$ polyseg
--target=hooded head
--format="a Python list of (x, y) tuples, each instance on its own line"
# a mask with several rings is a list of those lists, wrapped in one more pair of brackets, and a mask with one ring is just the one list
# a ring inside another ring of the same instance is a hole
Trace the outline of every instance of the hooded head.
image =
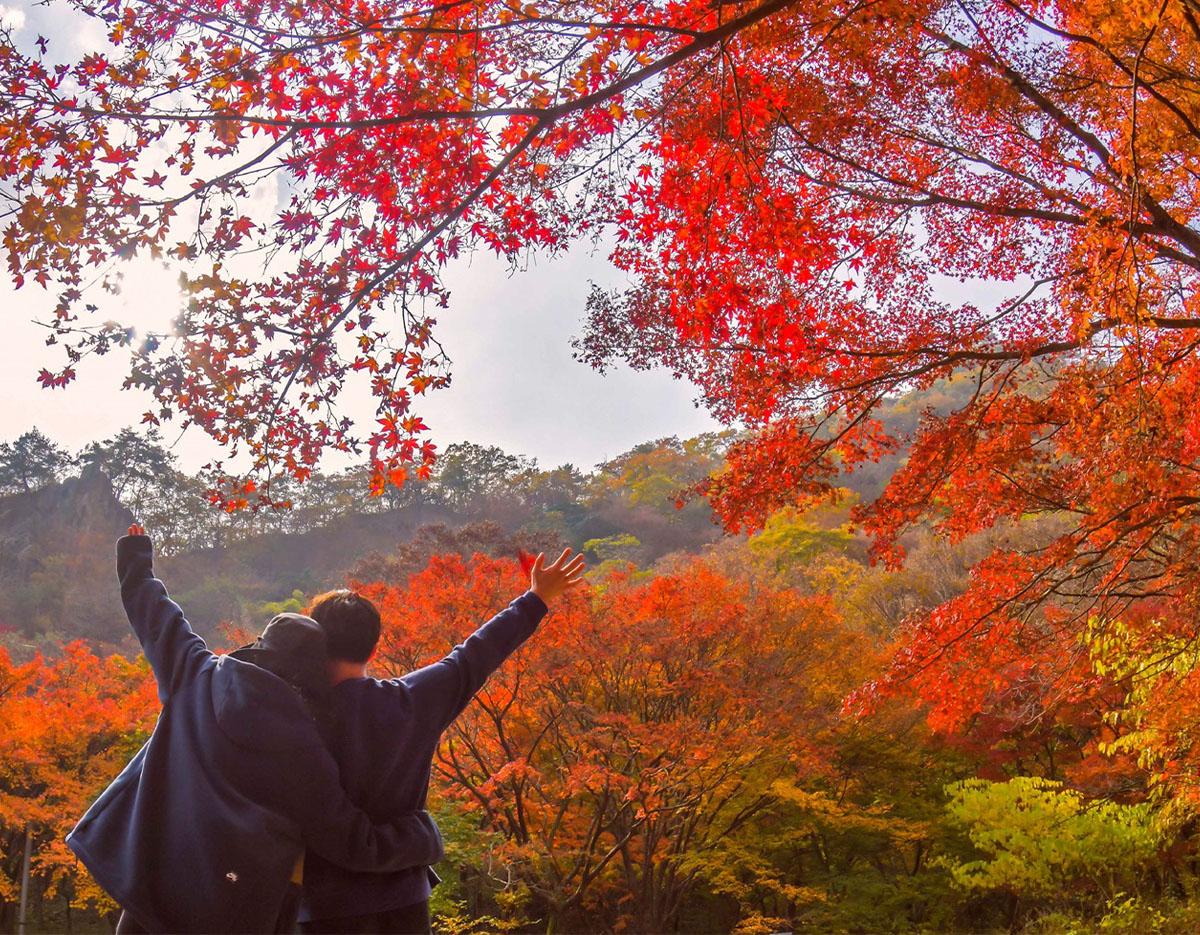
[(294, 613), (283, 613), (275, 616), (255, 641), (229, 654), (235, 658), (252, 663), (272, 673), (299, 691), (307, 699), (323, 697), (328, 691), (326, 671), (326, 636), (319, 624), (309, 617)]

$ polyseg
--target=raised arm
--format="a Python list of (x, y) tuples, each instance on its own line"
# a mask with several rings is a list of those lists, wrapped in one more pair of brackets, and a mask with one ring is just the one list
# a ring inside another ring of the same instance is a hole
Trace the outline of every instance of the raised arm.
[(532, 569), (530, 590), (516, 599), (438, 662), (408, 674), (401, 680), (411, 692), (416, 710), (443, 729), (453, 721), (490, 676), (535, 630), (548, 609), (548, 602), (582, 581), (584, 560), (581, 555), (570, 558), (572, 550), (566, 549), (554, 564), (547, 566), (543, 554), (538, 555)]
[(137, 524), (130, 527), (130, 534), (117, 541), (117, 572), (120, 583), (121, 598), (129, 620), (155, 675), (160, 699), (163, 703), (181, 686), (187, 682), (211, 655), (204, 642), (190, 627), (181, 608), (170, 599), (163, 583), (153, 576), (151, 540)]

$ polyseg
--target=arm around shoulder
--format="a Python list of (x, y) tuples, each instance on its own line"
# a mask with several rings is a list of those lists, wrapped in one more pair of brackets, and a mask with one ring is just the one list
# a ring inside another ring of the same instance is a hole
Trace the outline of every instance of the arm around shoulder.
[(428, 813), (422, 810), (401, 816), (386, 823), (374, 823), (369, 816), (354, 805), (341, 787), (335, 762), (322, 747), (312, 773), (313, 784), (309, 791), (318, 807), (305, 809), (302, 836), (305, 846), (324, 858), (349, 870), (365, 872), (389, 872), (439, 863), (444, 855), (443, 841), (436, 824)]

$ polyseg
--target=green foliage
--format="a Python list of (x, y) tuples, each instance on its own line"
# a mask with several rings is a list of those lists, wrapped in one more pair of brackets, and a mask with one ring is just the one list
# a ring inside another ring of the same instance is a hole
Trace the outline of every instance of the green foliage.
[(502, 493), (513, 484), (518, 476), (533, 469), (534, 463), (529, 459), (507, 453), (495, 446), (482, 446), (467, 442), (460, 442), (449, 446), (439, 459), (435, 487), (451, 506), (464, 509), (470, 507), (473, 500)]
[(479, 873), (464, 875), (463, 870), (479, 863), (480, 858), (501, 840), (501, 834), (480, 829), (478, 820), (473, 820), (459, 809), (434, 807), (433, 812), (443, 839), (446, 857), (434, 868), (442, 882), (432, 890), (430, 901), (430, 912), (435, 930), (446, 935), (463, 935), (512, 931), (522, 927), (529, 921), (522, 911), (528, 900), (528, 891), (523, 888), (507, 892), (497, 881)]
[(1156, 857), (1163, 838), (1153, 808), (1145, 803), (1126, 805), (1104, 800), (1092, 801), (1061, 783), (1035, 777), (1018, 777), (1003, 783), (972, 779), (948, 786), (947, 814), (952, 822), (962, 827), (980, 856), (972, 860), (945, 859), (944, 863), (956, 884), (969, 891), (1005, 890), (1024, 897), (1051, 898), (1066, 893), (1097, 892), (1110, 898), (1135, 885)]
[(960, 918), (966, 903), (937, 856), (968, 854), (946, 821), (941, 799), (941, 788), (967, 768), (966, 762), (948, 751), (933, 752), (919, 725), (887, 712), (869, 724), (847, 720), (834, 722), (830, 731), (813, 737), (830, 760), (828, 772), (815, 774), (805, 782), (776, 782), (771, 789), (776, 805), (729, 843), (721, 861), (712, 861), (706, 876), (711, 889), (738, 899), (742, 912), (738, 931), (756, 931), (758, 921), (776, 933), (784, 928), (772, 919), (791, 918), (797, 930), (870, 932), (979, 929), (992, 919), (979, 916)]
[(850, 497), (839, 512), (834, 506), (804, 510), (793, 507), (781, 509), (768, 518), (762, 530), (749, 539), (751, 552), (773, 564), (777, 570), (807, 563), (817, 558), (847, 553), (857, 544), (845, 513), (857, 498)]
[(1124, 699), (1105, 713), (1105, 720), (1113, 729), (1115, 736), (1099, 745), (1102, 752), (1111, 756), (1124, 754), (1133, 757), (1140, 767), (1151, 771), (1151, 781), (1157, 784), (1167, 779), (1173, 770), (1164, 770), (1164, 761), (1184, 759), (1193, 740), (1185, 728), (1194, 723), (1194, 679), (1200, 667), (1200, 647), (1190, 632), (1174, 633), (1160, 621), (1152, 621), (1136, 631), (1120, 620), (1093, 619), (1089, 620), (1083, 639), (1096, 674), (1110, 679), (1125, 689)]
[(58, 480), (73, 462), (67, 452), (34, 427), (11, 442), (0, 443), (0, 493), (12, 493), (31, 492)]
[(244, 574), (228, 572), (201, 579), (194, 587), (179, 591), (174, 595), (177, 601), (198, 619), (212, 621), (214, 625), (219, 622), (250, 623), (261, 627), (266, 621), (249, 618), (246, 594), (251, 583)]
[(289, 597), (276, 601), (265, 601), (251, 607), (251, 611), (257, 616), (267, 619), (283, 613), (303, 613), (309, 600), (301, 589), (294, 589)]
[(45, 557), (42, 567), (30, 573), (25, 580), (8, 586), (5, 592), (6, 616), (16, 622), (24, 635), (31, 637), (51, 630), (61, 618), (68, 580), (62, 571), (66, 563), (64, 556), (54, 555)]
[(1097, 918), (1091, 915), (1080, 916), (1061, 912), (1048, 913), (1038, 918), (1024, 929), (1032, 935), (1092, 935), (1097, 932), (1112, 935), (1142, 935), (1153, 932), (1157, 935), (1191, 935), (1200, 930), (1200, 902), (1170, 898), (1155, 901), (1151, 898), (1120, 894), (1104, 903), (1104, 913)]
[(584, 552), (591, 553), (602, 563), (613, 561), (627, 562), (634, 561), (637, 556), (642, 544), (636, 537), (628, 533), (621, 533), (601, 538), (589, 539), (583, 545)]
[(81, 451), (78, 459), (81, 464), (93, 466), (103, 471), (111, 481), (116, 498), (133, 511), (136, 517), (144, 517), (153, 497), (169, 487), (175, 468), (175, 456), (162, 445), (157, 429), (143, 434), (131, 428), (125, 428), (113, 437), (87, 446)]
[[(682, 505), (679, 501), (689, 489), (715, 471), (721, 464), (732, 432), (705, 434), (681, 441), (675, 436), (641, 444), (598, 467), (597, 483), (603, 488), (620, 492), (632, 505), (644, 505), (671, 517)], [(688, 506), (705, 505), (693, 503)]]
[(529, 505), (544, 510), (568, 511), (578, 507), (585, 494), (587, 478), (574, 465), (566, 464), (546, 471), (531, 469), (524, 471), (517, 480)]

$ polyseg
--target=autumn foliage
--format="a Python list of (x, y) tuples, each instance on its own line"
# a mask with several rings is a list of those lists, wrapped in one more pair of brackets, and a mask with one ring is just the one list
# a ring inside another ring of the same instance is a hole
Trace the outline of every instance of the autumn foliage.
[[(1188, 785), (1196, 775), (1190, 735), (1172, 728), (1172, 706), (1186, 721), (1196, 655), (1162, 645), (1154, 681), (1135, 678), (1147, 660), (1132, 628), (1095, 630), (1089, 636), (1087, 693), (1068, 699), (1039, 694), (1036, 665), (1011, 682), (1021, 690), (994, 693), (970, 721), (933, 719), (910, 698), (878, 703), (868, 715), (847, 714), (843, 699), (887, 664), (887, 647), (869, 607), (890, 614), (897, 594), (914, 597), (946, 581), (921, 578), (931, 546), (914, 543), (914, 567), (900, 573), (866, 567), (856, 556), (845, 506), (783, 512), (749, 541), (726, 540), (702, 556), (676, 554), (645, 570), (615, 560), (555, 606), (533, 637), (500, 669), (447, 732), (433, 764), (429, 801), (449, 842), (434, 912), (447, 930), (772, 931), (801, 923), (822, 929), (908, 927), (980, 929), (1058, 906), (1093, 915), (1123, 893), (1151, 894), (1166, 880), (1191, 881)], [(61, 844), (66, 829), (146, 737), (158, 705), (146, 666), (69, 644), (58, 659), (15, 664), (0, 654), (0, 740), (4, 765), (0, 801), (5, 860), (0, 910), (12, 915), (25, 829), (34, 839), (34, 903), (44, 924), (63, 912), (111, 908)], [(385, 629), (372, 674), (394, 677), (435, 661), (528, 585), (517, 558), (451, 552), (413, 563), (372, 561), (386, 576), (354, 585), (381, 608)]]
[[(1116, 905), (1122, 895), (1189, 875), (1188, 784), (1195, 775), (1194, 736), (1166, 726), (1188, 724), (1196, 653), (1162, 650), (1171, 661), (1150, 684), (1129, 627), (1092, 627), (1073, 674), (1081, 687), (1064, 695), (1048, 674), (1060, 670), (1032, 646), (1026, 667), (993, 675), (962, 672), (955, 695), (978, 704), (970, 720), (913, 707), (914, 696), (848, 715), (842, 701), (888, 661), (858, 609), (897, 586), (846, 557), (835, 510), (780, 517), (769, 534), (701, 556), (673, 557), (647, 573), (614, 564), (550, 615), (532, 639), (496, 675), (448, 732), (434, 762), (433, 794), (451, 838), (460, 903), (447, 919), (604, 931), (775, 930), (803, 919), (819, 927), (907, 925), (957, 929), (992, 925), (989, 902), (997, 893), (1015, 893), (1009, 918), (1026, 920), (1038, 905)], [(407, 579), (358, 584), (383, 610), (385, 633), (376, 667), (397, 676), (436, 659), (525, 585), (519, 561), (447, 553)]]
[[(607, 924), (674, 924), (683, 892), (713, 868), (707, 855), (783, 795), (769, 783), (812, 769), (799, 729), (840, 702), (868, 723), (905, 703), (987, 776), (1066, 777), (1121, 806), (1081, 832), (1144, 853), (1153, 837), (1117, 833), (1144, 817), (1129, 800), (1161, 794), (1186, 810), (1200, 787), (1194, 696), (1200, 591), (1200, 310), (1197, 306), (1200, 9), (1193, 0), (796, 0), (641, 2), (304, 4), (215, 0), (185, 5), (73, 0), (62, 7), (102, 24), (110, 44), (73, 62), (56, 57), (54, 41), (0, 41), (0, 183), (12, 281), (52, 289), (51, 339), (67, 355), (41, 372), (47, 388), (69, 385), (83, 356), (124, 348), (133, 358), (128, 382), (154, 394), (144, 421), (192, 424), (253, 463), (248, 474), (214, 464), (212, 501), (231, 510), (284, 504), (278, 475), (305, 482), (330, 449), (367, 455), (373, 493), (429, 474), (435, 456), (418, 399), (450, 378), (435, 323), (447, 264), (477, 248), (514, 260), (598, 236), (629, 287), (592, 295), (578, 353), (590, 365), (665, 366), (693, 382), (714, 415), (745, 430), (710, 477), (690, 479), (730, 531), (794, 538), (795, 516), (838, 499), (847, 476), (903, 454), (903, 465), (832, 539), (864, 533), (877, 570), (756, 587), (701, 564), (648, 579), (608, 576), (588, 605), (570, 606), (455, 730), (439, 762), (451, 803), (475, 802), (540, 909), (569, 918), (603, 904)], [(395, 580), (371, 585), (395, 619), (386, 657), (398, 670), (448, 645), (516, 585), (510, 566), (460, 565), (438, 558), (414, 590)], [(93, 277), (115, 286), (122, 261), (142, 257), (178, 266), (189, 301), (169, 333), (140, 335), (94, 314)], [(875, 614), (927, 536), (962, 557), (963, 587), (940, 581)], [(855, 626), (838, 638), (813, 581), (834, 581), (839, 609), (885, 619), (868, 643), (887, 655), (883, 667), (854, 664)], [(903, 438), (887, 430), (881, 411), (908, 392), (968, 387)], [(1078, 818), (1074, 793), (1033, 782), (1021, 794), (1045, 815)], [(353, 380), (368, 385), (379, 407), (372, 425), (354, 426), (337, 402)], [(961, 820), (974, 827), (1011, 798), (962, 786)], [(807, 678), (808, 652), (856, 677), (825, 686)], [(599, 897), (643, 884), (654, 892), (626, 913)], [(409, 606), (423, 603), (447, 630), (420, 632)], [(661, 880), (631, 856), (635, 847), (673, 868)], [(690, 676), (668, 666), (667, 645), (687, 654)], [(971, 879), (1012, 882), (993, 865)], [(712, 746), (711, 725), (728, 729), (730, 742)]]
[[(827, 600), (733, 581), (698, 559), (650, 579), (615, 571), (590, 595), (582, 594), (557, 607), (535, 637), (493, 678), (448, 733), (435, 761), (436, 784), (452, 805), (501, 841), (491, 860), (508, 866), (529, 895), (530, 907), (569, 929), (602, 927), (640, 931), (671, 931), (700, 882), (730, 872), (732, 844), (781, 799), (775, 785), (834, 781), (821, 745), (830, 741), (842, 695), (871, 656), (863, 636), (847, 632)], [(438, 557), (402, 586), (379, 583), (362, 586), (389, 622), (378, 663), (396, 675), (435, 658), (524, 586), (515, 563), (477, 555), (469, 563), (457, 556)]]
[[(626, 294), (594, 297), (589, 346), (597, 358), (666, 363), (699, 382), (714, 410), (745, 420), (754, 430), (705, 490), (730, 527), (757, 526), (774, 508), (828, 492), (839, 476), (897, 446), (874, 417), (883, 397), (960, 374), (977, 387), (964, 406), (926, 418), (912, 441), (906, 465), (859, 515), (881, 561), (902, 562), (904, 532), (928, 523), (953, 541), (1038, 516), (1054, 518), (1014, 549), (1000, 547), (977, 566), (969, 591), (913, 620), (884, 689), (914, 685), (942, 717), (968, 719), (988, 695), (1009, 691), (1034, 670), (1048, 695), (1081, 692), (1087, 620), (1146, 620), (1193, 637), (1197, 595), (1197, 432), (1196, 181), (1186, 166), (1197, 150), (1197, 102), (1189, 83), (1200, 47), (1196, 11), (1187, 3), (999, 3), (913, 4), (840, 10), (819, 29), (762, 31), (729, 63), (676, 86), (687, 103), (666, 120), (655, 145), (660, 167), (627, 198), (630, 233), (613, 256), (640, 281)], [(983, 287), (946, 289), (951, 280), (1000, 282), (1008, 296), (985, 304)]]
[(81, 870), (64, 837), (93, 800), (147, 739), (160, 706), (148, 665), (116, 655), (100, 658), (79, 641), (64, 646), (59, 657), (50, 661), (40, 656), (20, 665), (0, 646), (0, 840), (3, 844), (0, 872), (0, 903), (16, 903), (26, 833), (32, 837), (34, 846), (31, 873), (34, 890), (43, 899), (59, 899), (76, 908), (112, 909), (111, 899)]
[[(48, 388), (68, 385), (82, 356), (128, 346), (134, 356), (129, 384), (150, 389), (157, 401), (146, 422), (180, 418), (234, 450), (249, 447), (258, 480), (282, 472), (303, 480), (326, 449), (369, 450), (378, 486), (403, 483), (410, 465), (423, 474), (434, 456), (413, 398), (447, 383), (446, 358), (433, 332), (435, 309), (447, 299), (439, 278), (445, 264), (468, 248), (485, 247), (510, 258), (530, 248), (554, 249), (601, 224), (611, 186), (602, 180), (577, 182), (632, 141), (620, 128), (656, 109), (658, 75), (787, 6), (779, 0), (726, 17), (701, 2), (668, 9), (650, 3), (607, 8), (511, 2), (300, 5), (219, 0), (187, 7), (84, 1), (66, 7), (103, 25), (110, 46), (73, 62), (57, 62), (50, 38), (23, 47), (1, 43), (0, 170), (10, 211), (3, 238), (14, 283), (36, 282), (55, 290), (58, 300), (49, 324), (67, 359), (40, 376)], [(139, 256), (171, 261), (184, 270), (188, 303), (170, 333), (142, 335), (92, 320), (84, 285), (98, 272), (116, 286), (114, 261)], [(372, 429), (359, 431), (333, 406), (345, 382), (365, 380), (379, 405)], [(271, 500), (270, 492), (220, 474), (222, 503), (235, 507)], [(284, 206), (255, 214), (253, 195), (278, 177), (286, 178)], [(267, 255), (265, 274), (244, 258)]]
[[(57, 62), (47, 41), (0, 50), (5, 88), (0, 174), (11, 209), (4, 237), (13, 279), (51, 285), (60, 297), (51, 325), (69, 360), (42, 377), (50, 387), (71, 381), (79, 355), (131, 345), (132, 381), (158, 398), (148, 422), (177, 417), (254, 456), (257, 479), (217, 475), (216, 500), (230, 508), (274, 501), (266, 477), (308, 477), (326, 448), (370, 450), (376, 490), (427, 470), (434, 453), (413, 400), (448, 378), (433, 326), (444, 264), (477, 246), (511, 257), (531, 248), (553, 251), (590, 232), (615, 237), (612, 259), (634, 282), (624, 294), (595, 294), (581, 352), (591, 362), (664, 363), (696, 382), (713, 412), (752, 429), (705, 491), (731, 528), (757, 525), (775, 508), (829, 491), (839, 475), (896, 448), (874, 415), (887, 396), (963, 373), (978, 384), (968, 403), (921, 425), (906, 467), (859, 517), (884, 561), (901, 560), (903, 532), (927, 521), (954, 539), (1035, 513), (1065, 521), (1032, 551), (999, 551), (980, 566), (970, 593), (917, 621), (891, 679), (922, 684), (930, 701), (958, 653), (987, 652), (993, 672), (1027, 657), (1022, 644), (1075, 646), (1086, 619), (1149, 618), (1186, 629), (1197, 599), (1195, 333), (1197, 108), (1193, 85), (1200, 26), (1190, 0), (847, 4), (825, 0), (766, 0), (762, 3), (346, 5), (218, 2), (183, 7), (76, 0), (67, 6), (104, 24), (111, 46), (74, 62)], [(183, 263), (190, 301), (171, 334), (140, 336), (89, 320), (83, 286), (93, 271), (138, 254)], [(380, 407), (374, 429), (361, 433), (335, 407), (342, 386), (356, 376), (368, 381)], [(258, 217), (251, 195), (272, 178), (286, 178), (284, 206)], [(263, 274), (244, 263), (252, 252), (271, 258)]]

